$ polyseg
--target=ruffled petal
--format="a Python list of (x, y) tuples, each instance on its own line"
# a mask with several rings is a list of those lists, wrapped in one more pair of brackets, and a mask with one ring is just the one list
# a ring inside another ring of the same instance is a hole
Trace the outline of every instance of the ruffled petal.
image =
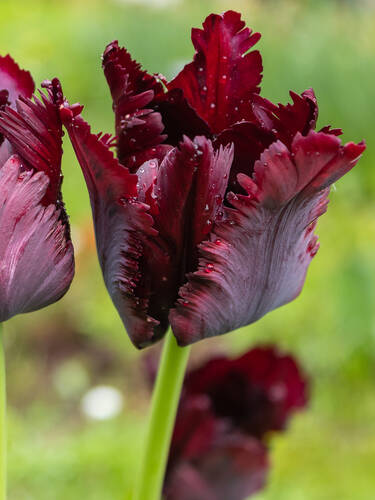
[(46, 306), (60, 299), (68, 289), (74, 274), (74, 260), (72, 243), (66, 236), (65, 226), (61, 220), (59, 211), (53, 204), (46, 207), (41, 204), (46, 192), (49, 180), (43, 172), (35, 173), (25, 168), (19, 156), (12, 156), (0, 170), (0, 230), (2, 236), (0, 242), (0, 323), (17, 314), (33, 311)]
[(228, 200), (234, 208), (227, 210), (228, 221), (217, 223), (209, 240), (200, 245), (200, 261), (198, 271), (190, 275), (187, 284), (182, 287), (179, 293), (180, 298), (175, 309), (171, 310), (169, 318), (174, 333), (181, 345), (186, 345), (206, 337), (222, 334), (253, 322), (268, 312), (294, 299), (301, 291), (309, 263), (318, 250), (317, 238), (313, 233), (315, 221), (325, 210), (327, 205), (328, 185), (354, 166), (365, 148), (364, 144), (341, 146), (338, 138), (330, 134), (311, 132), (305, 137), (297, 133), (290, 150), (282, 143), (278, 141), (262, 154), (255, 166), (253, 178), (239, 174), (239, 182), (248, 194), (244, 196), (228, 195)]
[(62, 145), (62, 126), (58, 111), (58, 105), (61, 89), (59, 82), (56, 78), (53, 82), (47, 82), (43, 85), (47, 88), (47, 96), (40, 91), (40, 100), (34, 96), (34, 101), (28, 98), (22, 97), (16, 100), (16, 110), (8, 107), (0, 112), (0, 131), (10, 143), (12, 151), (16, 152), (22, 159), (22, 163), (35, 171), (44, 172), (49, 177), (49, 184), (43, 202), (47, 207), (50, 203), (59, 204), (62, 208), (61, 191), (61, 184), (62, 180), (61, 169)]
[(95, 228), (98, 255), (107, 289), (133, 343), (138, 347), (144, 347), (164, 334), (167, 326), (150, 315), (150, 299), (153, 292), (147, 271), (148, 267), (147, 253), (152, 245), (155, 254), (160, 255), (161, 251), (153, 245), (152, 239), (157, 233), (153, 228), (153, 219), (147, 212), (148, 206), (137, 200), (137, 175), (131, 173), (114, 158), (106, 141), (91, 133), (90, 127), (80, 116), (68, 115), (69, 108), (65, 105), (63, 113), (65, 124), (85, 178), (90, 196)]
[(29, 72), (25, 70), (20, 69), (16, 62), (12, 59), (9, 54), (5, 56), (0, 56), (0, 90), (6, 90), (8, 94), (7, 97), (11, 105), (14, 105), (16, 99), (20, 97), (30, 98), (35, 90), (34, 82)]
[(276, 105), (261, 96), (255, 96), (252, 105), (254, 115), (260, 126), (274, 135), (274, 140), (280, 140), (289, 147), (298, 131), (303, 135), (307, 135), (309, 131), (315, 129), (318, 113), (317, 101), (313, 89), (308, 89), (300, 95), (290, 90), (290, 96), (292, 100), (292, 104), (283, 105), (281, 104)]
[(150, 75), (141, 69), (140, 64), (133, 60), (125, 49), (118, 46), (118, 42), (114, 41), (107, 46), (103, 55), (103, 69), (111, 91), (116, 121), (117, 148), (119, 161), (125, 166), (130, 168), (134, 171), (147, 160), (155, 158), (162, 159), (166, 152), (171, 148), (166, 145), (161, 146), (167, 136), (163, 133), (164, 127), (160, 113), (153, 110), (152, 105), (155, 96), (163, 93), (163, 87), (160, 81), (155, 77)]
[(252, 115), (251, 104), (254, 94), (259, 93), (259, 85), (261, 81), (262, 65), (261, 57), (258, 51), (247, 51), (256, 44), (260, 37), (259, 33), (252, 33), (242, 20), (240, 14), (232, 11), (228, 11), (221, 15), (209, 15), (203, 24), (203, 29), (192, 29), (192, 39), (196, 52), (193, 62), (187, 65), (174, 80), (167, 85), (170, 90), (178, 88), (182, 90), (189, 103), (203, 120), (207, 122), (214, 133), (220, 132), (241, 119), (248, 119)]

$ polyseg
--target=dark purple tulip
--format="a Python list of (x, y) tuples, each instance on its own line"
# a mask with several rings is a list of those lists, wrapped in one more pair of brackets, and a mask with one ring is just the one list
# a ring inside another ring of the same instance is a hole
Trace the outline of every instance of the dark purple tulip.
[[(95, 224), (98, 253), (106, 285), (132, 340), (137, 347), (143, 347), (161, 338), (170, 323), (180, 345), (186, 345), (206, 337), (222, 334), (255, 321), (271, 310), (292, 300), (300, 293), (310, 261), (319, 248), (313, 231), (318, 218), (326, 209), (329, 186), (352, 168), (365, 148), (363, 143), (342, 145), (338, 137), (340, 130), (327, 128), (314, 132), (318, 111), (315, 95), (311, 89), (299, 95), (291, 92), (292, 104), (276, 105), (259, 96), (262, 68), (261, 55), (252, 48), (261, 37), (247, 28), (238, 13), (229, 11), (221, 15), (210, 15), (204, 23), (203, 30), (193, 28), (192, 37), (196, 52), (193, 62), (187, 65), (175, 79), (168, 83), (160, 76), (148, 75), (116, 41), (108, 45), (103, 56), (103, 68), (112, 94), (117, 138), (115, 142), (109, 135), (95, 136), (77, 110), (63, 102), (61, 111), (89, 189)], [(113, 157), (110, 147), (116, 147), (118, 160)]]
[(58, 300), (68, 289), (74, 274), (74, 258), (68, 223), (61, 196), (61, 183), (62, 129), (57, 102), (60, 91), (57, 81), (44, 83), (48, 95), (41, 93), (41, 99), (31, 100), (34, 89), (34, 83), (29, 73), (20, 69), (9, 55), (0, 59), (0, 232), (0, 323), (17, 314), (37, 310)]
[(308, 398), (306, 377), (292, 356), (282, 355), (273, 347), (254, 348), (238, 359), (216, 358), (190, 373), (186, 378), (172, 440), (164, 488), (165, 500), (243, 500), (263, 487), (266, 481), (269, 465), (266, 435), (271, 431), (282, 430), (293, 412), (305, 406)]

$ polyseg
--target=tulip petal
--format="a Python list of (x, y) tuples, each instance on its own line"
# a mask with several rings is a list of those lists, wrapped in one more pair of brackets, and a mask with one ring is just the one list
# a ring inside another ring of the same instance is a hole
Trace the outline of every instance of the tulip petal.
[(9, 102), (14, 106), (15, 100), (21, 96), (28, 98), (31, 97), (35, 89), (35, 86), (32, 78), (29, 72), (20, 69), (16, 62), (12, 59), (10, 55), (0, 56), (0, 90), (7, 90)]
[(168, 481), (165, 491), (165, 500), (243, 500), (261, 489), (265, 484), (269, 466), (266, 448), (258, 440), (240, 433), (220, 435), (210, 450), (200, 455), (193, 461), (183, 461), (175, 467)]
[(281, 140), (285, 145), (290, 146), (297, 132), (299, 132), (303, 135), (307, 135), (309, 131), (315, 129), (316, 122), (318, 115), (318, 109), (317, 102), (313, 89), (308, 89), (300, 95), (290, 90), (290, 96), (292, 100), (292, 104), (283, 105), (281, 104), (276, 105), (264, 98), (258, 95), (254, 96), (252, 106), (255, 117), (262, 128), (274, 134), (274, 140)]
[(72, 243), (66, 236), (66, 227), (60, 219), (60, 212), (53, 204), (46, 207), (41, 204), (48, 186), (48, 177), (42, 172), (34, 173), (26, 169), (19, 157), (15, 155), (10, 158), (0, 170), (0, 227), (2, 236), (0, 242), (0, 322), (7, 320), (16, 314), (33, 311), (46, 306), (60, 299), (68, 289), (74, 274), (74, 260)]
[[(338, 138), (330, 134), (311, 132), (305, 137), (297, 133), (290, 150), (280, 141), (273, 144), (261, 156), (255, 166), (252, 178), (239, 174), (239, 183), (248, 192), (247, 196), (228, 194), (228, 200), (234, 208), (227, 210), (228, 221), (216, 224), (210, 240), (200, 244), (200, 261), (198, 271), (190, 275), (187, 284), (180, 289), (180, 298), (175, 309), (170, 311), (170, 321), (174, 333), (181, 345), (186, 345), (206, 337), (222, 334), (253, 322), (268, 312), (292, 300), (300, 293), (310, 261), (317, 251), (317, 237), (313, 234), (314, 222), (325, 210), (327, 205), (328, 185), (354, 166), (365, 148), (364, 144), (341, 146)], [(212, 241), (216, 236), (218, 243)]]
[[(236, 176), (240, 173), (252, 175), (255, 161), (259, 159), (261, 153), (275, 141), (280, 140), (289, 148), (295, 135), (299, 132), (305, 135), (315, 127), (318, 111), (316, 99), (313, 90), (309, 89), (299, 95), (291, 91), (292, 104), (284, 105), (280, 104), (276, 105), (258, 95), (254, 95), (252, 105), (254, 116), (251, 122), (244, 121), (236, 123), (219, 134), (215, 141), (215, 146), (233, 143), (235, 154), (228, 187), (238, 193), (240, 189)], [(337, 135), (337, 128), (329, 132)]]
[(165, 153), (171, 148), (166, 145), (160, 146), (167, 137), (162, 134), (164, 127), (160, 113), (153, 111), (152, 103), (156, 95), (163, 94), (163, 86), (159, 80), (141, 69), (140, 64), (133, 60), (125, 49), (118, 46), (118, 42), (114, 41), (107, 46), (103, 55), (103, 69), (112, 95), (114, 111), (115, 111), (118, 158), (123, 165), (130, 168), (134, 171), (147, 160), (155, 158), (162, 159)]
[(255, 437), (261, 439), (270, 431), (280, 430), (284, 428), (292, 412), (306, 405), (308, 397), (308, 383), (306, 377), (292, 356), (280, 354), (274, 346), (264, 346), (253, 349), (237, 359), (229, 359), (224, 357), (211, 359), (204, 365), (188, 374), (184, 383), (184, 390), (183, 397), (188, 400), (199, 395), (205, 395), (210, 399), (213, 411), (217, 417), (224, 418), (231, 422), (232, 426)]
[(258, 51), (247, 51), (256, 44), (260, 37), (259, 33), (252, 33), (242, 20), (240, 14), (232, 11), (228, 11), (221, 15), (209, 15), (203, 24), (203, 29), (192, 29), (192, 39), (196, 52), (193, 62), (185, 66), (178, 76), (167, 85), (169, 90), (178, 88), (182, 90), (189, 103), (202, 119), (208, 123), (213, 132), (217, 133), (234, 123), (252, 116), (251, 103), (254, 94), (260, 93), (259, 85), (261, 81), (262, 65), (261, 57)]
[(148, 206), (137, 200), (137, 175), (131, 173), (115, 159), (107, 144), (96, 135), (92, 134), (89, 125), (79, 116), (72, 116), (64, 122), (67, 129), (85, 178), (90, 196), (95, 228), (98, 255), (107, 289), (133, 343), (138, 347), (144, 347), (162, 336), (166, 330), (167, 312), (160, 311), (160, 320), (156, 318), (150, 301), (155, 295), (152, 278), (148, 273), (148, 262), (152, 255), (159, 263), (159, 269), (163, 268), (162, 262), (167, 258), (161, 248), (154, 244), (153, 238), (158, 234), (153, 227), (153, 219), (147, 212)]
[(39, 100), (34, 95), (34, 101), (28, 98), (22, 97), (16, 100), (16, 110), (8, 107), (0, 112), (0, 131), (10, 143), (12, 150), (22, 158), (22, 162), (29, 167), (46, 174), (50, 181), (43, 202), (46, 206), (52, 203), (56, 205), (56, 201), (62, 208), (61, 189), (62, 126), (57, 107), (58, 92), (62, 90), (59, 83), (56, 79), (45, 84), (48, 93), (46, 97), (41, 91)]

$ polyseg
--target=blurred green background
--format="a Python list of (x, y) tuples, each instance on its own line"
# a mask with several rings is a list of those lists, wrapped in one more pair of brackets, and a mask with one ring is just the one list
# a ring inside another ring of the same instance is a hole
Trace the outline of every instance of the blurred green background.
[[(264, 61), (263, 96), (286, 103), (290, 89), (300, 92), (312, 85), (320, 103), (319, 127), (328, 124), (343, 128), (345, 140), (367, 140), (368, 148), (357, 168), (338, 183), (332, 193), (329, 210), (317, 226), (322, 248), (311, 265), (303, 292), (296, 301), (272, 313), (254, 325), (218, 339), (206, 341), (194, 346), (192, 364), (222, 351), (238, 354), (257, 342), (277, 342), (281, 348), (296, 354), (313, 381), (310, 409), (294, 417), (288, 431), (271, 439), (272, 470), (267, 488), (257, 496), (257, 500), (373, 500), (375, 488), (375, 261), (374, 257), (375, 239), (375, 10), (371, 1), (353, 1), (189, 0), (174, 1), (21, 0), (0, 2), (0, 53), (11, 53), (18, 63), (31, 71), (38, 86), (43, 79), (58, 76), (70, 101), (85, 103), (84, 115), (96, 131), (114, 131), (109, 93), (100, 66), (100, 56), (106, 43), (116, 38), (150, 71), (172, 76), (193, 56), (189, 28), (200, 25), (207, 14), (232, 8), (241, 11), (249, 25), (264, 35), (259, 45)], [(156, 357), (159, 347), (141, 353), (131, 346), (104, 288), (96, 259), (89, 203), (81, 173), (69, 144), (66, 140), (64, 162), (64, 198), (70, 214), (77, 260), (76, 278), (67, 297), (46, 310), (11, 320), (6, 326), (6, 339), (9, 403), (9, 500), (79, 500), (124, 500), (135, 473), (144, 432), (149, 393), (145, 372), (147, 352)], [(87, 391), (102, 384), (117, 388), (124, 398), (124, 409), (112, 420), (94, 421), (83, 414), (81, 400)]]

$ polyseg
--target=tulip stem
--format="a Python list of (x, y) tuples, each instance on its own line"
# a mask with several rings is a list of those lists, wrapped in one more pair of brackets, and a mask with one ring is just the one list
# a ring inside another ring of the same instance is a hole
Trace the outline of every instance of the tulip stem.
[(190, 347), (179, 347), (173, 334), (170, 329), (166, 337), (152, 399), (150, 417), (148, 425), (148, 431), (139, 475), (133, 500), (160, 500), (166, 468), (171, 439), (185, 372), (190, 351)]
[(6, 379), (5, 358), (3, 340), (3, 329), (0, 322), (0, 500), (6, 500), (7, 467), (7, 443), (6, 420)]

